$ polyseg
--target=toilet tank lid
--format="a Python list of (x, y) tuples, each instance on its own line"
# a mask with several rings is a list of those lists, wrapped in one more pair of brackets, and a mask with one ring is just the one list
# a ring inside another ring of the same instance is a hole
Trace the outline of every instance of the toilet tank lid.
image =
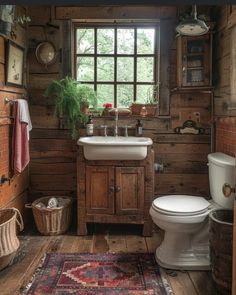
[(210, 205), (210, 204), (207, 200), (202, 197), (189, 195), (167, 195), (165, 196), (156, 198), (153, 202), (153, 204), (156, 208), (167, 212), (178, 213), (187, 213), (191, 214), (192, 213), (197, 213), (206, 210)]
[(208, 155), (208, 161), (220, 166), (235, 166), (235, 158), (226, 154), (219, 152), (215, 152), (217, 153), (212, 153)]

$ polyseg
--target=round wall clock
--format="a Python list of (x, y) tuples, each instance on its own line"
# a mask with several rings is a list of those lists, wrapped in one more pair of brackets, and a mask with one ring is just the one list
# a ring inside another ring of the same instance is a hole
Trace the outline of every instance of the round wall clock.
[(56, 60), (56, 56), (57, 54), (56, 50), (54, 46), (51, 42), (47, 41), (43, 41), (45, 42), (41, 42), (36, 48), (35, 54), (38, 62), (46, 66), (53, 64)]

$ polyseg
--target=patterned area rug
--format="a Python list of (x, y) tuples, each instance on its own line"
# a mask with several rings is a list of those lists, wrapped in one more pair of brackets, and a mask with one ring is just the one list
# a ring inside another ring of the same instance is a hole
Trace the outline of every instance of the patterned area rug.
[(66, 254), (58, 253), (47, 254), (41, 267), (37, 270), (33, 281), (24, 294), (50, 294), (63, 295), (67, 294), (90, 295), (166, 295), (173, 294), (170, 288), (162, 277), (160, 271), (153, 254), (146, 253), (112, 254), (86, 254), (70, 253)]

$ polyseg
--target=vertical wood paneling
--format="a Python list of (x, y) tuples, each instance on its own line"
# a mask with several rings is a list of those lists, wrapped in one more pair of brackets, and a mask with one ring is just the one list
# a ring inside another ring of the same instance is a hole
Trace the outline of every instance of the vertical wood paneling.
[(160, 80), (160, 97), (166, 97), (160, 101), (159, 112), (160, 115), (169, 115), (170, 89), (170, 79), (171, 59), (170, 61), (171, 47), (172, 47), (174, 42), (173, 27), (173, 19), (171, 20), (162, 20), (160, 23), (160, 41), (161, 39), (160, 46), (160, 70), (161, 68), (159, 80)]
[[(96, 14), (95, 19), (101, 19), (103, 14), (110, 19), (111, 15), (107, 16), (108, 7), (93, 8), (69, 7), (56, 7), (56, 14), (57, 20), (53, 19), (53, 13), (45, 6), (29, 7), (29, 13), (32, 17), (32, 21), (29, 26), (29, 42), (31, 50), (28, 59), (30, 66), (29, 92), (31, 106), (32, 120), (34, 125), (33, 138), (31, 146), (31, 199), (42, 195), (63, 190), (63, 186), (60, 182), (63, 178), (68, 179), (68, 174), (73, 179), (76, 175), (76, 165), (74, 159), (76, 155), (75, 144), (71, 146), (68, 129), (67, 137), (62, 140), (62, 136), (66, 130), (59, 129), (60, 123), (53, 113), (53, 100), (45, 98), (43, 94), (49, 80), (59, 78), (71, 72), (70, 51), (69, 20), (76, 12), (80, 13), (82, 18)], [(185, 185), (182, 189), (180, 184), (181, 192), (194, 193), (194, 189), (199, 186), (198, 175), (206, 177), (207, 170), (205, 166), (210, 146), (209, 140), (210, 114), (210, 96), (199, 94), (197, 90), (189, 94), (184, 93), (172, 94), (171, 90), (176, 84), (176, 41), (174, 37), (175, 15), (172, 10), (159, 9), (161, 21), (161, 57), (160, 62), (161, 94), (160, 115), (171, 115), (164, 118), (143, 118), (144, 135), (152, 138), (154, 142), (155, 162), (164, 163), (164, 173), (157, 172), (155, 176), (165, 175), (174, 184), (181, 174), (181, 181), (189, 182), (189, 173), (193, 176), (189, 185)], [(62, 63), (57, 59), (56, 63), (46, 69), (37, 63), (34, 53), (34, 49), (37, 43), (43, 40), (43, 28), (47, 22), (58, 25), (60, 29), (52, 29), (52, 35), (48, 34), (49, 40), (56, 44), (62, 53)], [(182, 125), (184, 121), (190, 117), (196, 120), (196, 113), (200, 113), (200, 122), (197, 123), (199, 127), (207, 128), (208, 135), (204, 135), (204, 143), (202, 136), (194, 135), (188, 137), (174, 133), (174, 127)], [(95, 134), (103, 135), (100, 125), (109, 125), (108, 132), (112, 136), (114, 121), (112, 117), (94, 119)], [(130, 125), (129, 135), (134, 135), (136, 121), (134, 117), (123, 118), (119, 117), (119, 126)], [(157, 193), (169, 194), (172, 190), (170, 186), (161, 184), (160, 190), (157, 182), (155, 188)], [(70, 195), (76, 194), (73, 180), (64, 186), (64, 192)], [(138, 10), (139, 15), (151, 16), (153, 12), (151, 7)], [(122, 12), (122, 7), (112, 7), (112, 14), (118, 16)], [(135, 14), (135, 8), (126, 9), (126, 16)], [(208, 191), (208, 183), (206, 180), (202, 185), (202, 191)], [(65, 170), (56, 168), (61, 163)], [(60, 142), (61, 148), (56, 147), (55, 142)], [(122, 127), (119, 129), (120, 135), (124, 135)], [(83, 173), (81, 166), (78, 173)], [(166, 142), (171, 144), (164, 147)], [(82, 129), (81, 134), (86, 135)], [(182, 153), (174, 152), (182, 150)], [(183, 157), (183, 161), (177, 161)], [(192, 154), (194, 150), (199, 151)]]
[[(11, 139), (11, 134), (12, 122), (10, 118), (11, 110), (10, 104), (5, 104), (5, 99), (6, 97), (14, 99), (22, 98), (22, 93), (26, 92), (24, 88), (14, 87), (10, 87), (5, 84), (5, 70), (7, 62), (5, 56), (6, 48), (8, 40), (7, 37), (0, 36), (0, 120), (0, 179), (4, 174), (6, 177), (10, 177), (10, 171), (11, 163), (10, 159), (12, 138)], [(24, 205), (27, 201), (27, 191), (29, 184), (28, 169), (26, 168), (21, 174), (12, 177), (10, 183), (6, 182), (0, 186), (0, 208), (11, 207), (15, 207), (19, 209), (24, 215)], [(27, 51), (26, 43), (27, 30), (24, 26), (17, 25), (13, 27), (13, 30), (16, 35), (12, 40), (13, 42), (18, 44), (22, 47)], [(17, 7), (17, 11), (18, 15), (20, 14), (25, 10), (21, 7)], [(25, 78), (26, 76), (26, 70), (24, 67), (24, 84), (26, 84)], [(12, 37), (8, 36), (10, 39)]]
[(236, 111), (228, 109), (236, 106), (236, 94), (235, 66), (236, 59), (235, 56), (235, 40), (236, 32), (235, 30), (236, 18), (235, 8), (231, 11), (229, 5), (225, 5), (223, 10), (220, 11), (220, 14), (218, 30), (216, 36), (216, 42), (220, 44), (219, 48), (216, 47), (217, 52), (216, 59), (216, 63), (218, 66), (218, 73), (219, 77), (217, 83), (215, 91), (215, 115), (217, 119), (216, 122), (216, 150), (230, 155), (235, 157), (236, 132), (235, 127)]

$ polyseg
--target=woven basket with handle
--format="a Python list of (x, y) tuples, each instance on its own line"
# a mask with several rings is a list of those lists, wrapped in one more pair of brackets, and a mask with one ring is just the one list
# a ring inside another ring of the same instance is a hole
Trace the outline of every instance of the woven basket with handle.
[(19, 226), (20, 231), (22, 231), (24, 227), (22, 217), (18, 209), (14, 208), (7, 208), (5, 209), (0, 209), (0, 270), (4, 268), (8, 265), (11, 264), (15, 256), (16, 252), (19, 247), (20, 243), (19, 240), (16, 235), (16, 222)]
[[(36, 200), (31, 204), (26, 204), (26, 208), (32, 208), (34, 219), (38, 230), (41, 234), (46, 235), (58, 235), (63, 233), (67, 231), (70, 225), (71, 221), (71, 214), (72, 202), (71, 198), (63, 196), (46, 196), (48, 197), (43, 197)], [(40, 202), (46, 206), (47, 206), (49, 198), (61, 198), (65, 200), (65, 204), (61, 207), (51, 208), (41, 208), (37, 206)]]

